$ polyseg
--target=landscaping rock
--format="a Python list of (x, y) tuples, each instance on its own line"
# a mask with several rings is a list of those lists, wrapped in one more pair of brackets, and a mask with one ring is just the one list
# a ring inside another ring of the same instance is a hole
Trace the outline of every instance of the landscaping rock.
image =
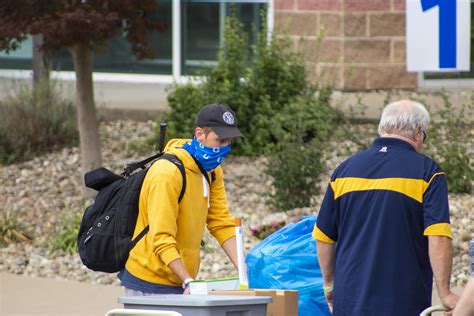
[[(82, 212), (91, 201), (85, 201), (81, 196), (80, 154), (79, 148), (67, 148), (35, 158), (26, 162), (5, 166), (0, 165), (0, 212), (12, 211), (17, 221), (24, 226), (24, 232), (34, 240), (30, 243), (14, 243), (0, 249), (0, 271), (26, 275), (67, 279), (105, 284), (119, 284), (115, 274), (93, 272), (85, 267), (77, 254), (62, 254), (51, 255), (48, 251), (49, 237), (59, 235), (65, 212)], [(332, 142), (325, 158), (327, 172), (321, 176), (320, 193), (313, 197), (313, 205), (284, 212), (277, 212), (266, 204), (267, 197), (273, 190), (271, 185), (272, 181), (264, 172), (266, 157), (229, 157), (223, 164), (230, 211), (233, 215), (242, 217), (245, 248), (247, 252), (260, 241), (251, 234), (251, 228), (282, 222), (287, 223), (297, 221), (303, 216), (317, 214), (331, 171), (351, 153), (360, 149), (364, 142), (347, 140), (342, 142)], [(125, 163), (142, 159), (153, 153), (140, 154), (135, 148), (153, 135), (154, 122), (116, 121), (101, 124), (100, 132), (102, 144), (104, 166), (120, 174)], [(454, 254), (452, 284), (461, 285), (466, 282), (469, 271), (468, 244), (474, 225), (474, 196), (467, 194), (449, 194), (453, 234)], [(201, 269), (198, 276), (199, 279), (238, 276), (237, 272), (215, 240), (206, 232), (204, 239), (205, 245), (201, 251)], [(358, 133), (362, 130), (368, 135), (376, 134), (372, 125), (353, 127)], [(365, 144), (369, 144), (370, 140), (365, 140)]]

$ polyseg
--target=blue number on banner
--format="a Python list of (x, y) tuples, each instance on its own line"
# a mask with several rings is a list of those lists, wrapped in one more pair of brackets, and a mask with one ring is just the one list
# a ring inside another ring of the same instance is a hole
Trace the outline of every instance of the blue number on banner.
[(457, 61), (456, 46), (457, 48), (456, 29), (456, 6), (457, 0), (421, 0), (422, 8), (424, 12), (437, 6), (439, 7), (439, 68), (456, 68)]

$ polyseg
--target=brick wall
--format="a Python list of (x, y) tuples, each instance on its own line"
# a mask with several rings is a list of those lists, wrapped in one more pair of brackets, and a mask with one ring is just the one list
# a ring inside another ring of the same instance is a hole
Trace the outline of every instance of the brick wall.
[(335, 84), (336, 88), (351, 90), (396, 88), (416, 88), (417, 84), (416, 74), (406, 72), (405, 49), (405, 0), (275, 0), (275, 34), (282, 34), (286, 32), (292, 38), (296, 50), (303, 54), (310, 67), (310, 76), (312, 80)]

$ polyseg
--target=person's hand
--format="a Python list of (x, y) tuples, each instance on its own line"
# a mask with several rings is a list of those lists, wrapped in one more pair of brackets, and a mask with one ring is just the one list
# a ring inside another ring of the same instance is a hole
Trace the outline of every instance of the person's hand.
[(330, 310), (332, 313), (333, 307), (333, 291), (326, 293), (325, 296)]
[(333, 307), (333, 285), (328, 285), (324, 284), (323, 287), (324, 294), (330, 310), (332, 313)]
[(185, 277), (182, 286), (184, 290), (183, 293), (185, 295), (189, 295), (190, 293), (190, 283), (195, 280), (194, 279), (190, 277)]
[[(440, 298), (441, 302), (445, 307), (449, 309), (449, 311), (453, 310), (457, 303), (460, 297), (451, 291), (450, 290), (448, 294), (441, 297), (440, 295)], [(445, 315), (449, 315), (451, 314), (447, 314)]]

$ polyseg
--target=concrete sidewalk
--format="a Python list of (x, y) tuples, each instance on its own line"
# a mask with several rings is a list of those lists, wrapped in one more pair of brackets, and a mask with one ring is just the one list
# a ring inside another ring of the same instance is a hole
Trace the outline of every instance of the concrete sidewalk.
[(123, 288), (118, 286), (89, 284), (72, 281), (30, 277), (22, 276), (0, 272), (0, 315), (5, 316), (24, 316), (28, 315), (43, 316), (60, 316), (64, 315), (71, 316), (76, 315), (89, 316), (104, 316), (107, 311), (114, 308), (123, 308), (123, 305), (117, 303), (117, 298), (124, 295)]
[[(3, 316), (75, 316), (104, 316), (107, 311), (114, 308), (122, 308), (123, 306), (117, 303), (117, 298), (124, 295), (123, 288), (118, 286), (89, 284), (72, 281), (30, 277), (22, 276), (0, 272), (0, 315)], [(433, 305), (439, 304), (439, 300), (435, 291), (433, 293)], [(454, 288), (454, 292), (460, 294), (461, 288)], [(433, 315), (441, 315), (439, 312)]]

